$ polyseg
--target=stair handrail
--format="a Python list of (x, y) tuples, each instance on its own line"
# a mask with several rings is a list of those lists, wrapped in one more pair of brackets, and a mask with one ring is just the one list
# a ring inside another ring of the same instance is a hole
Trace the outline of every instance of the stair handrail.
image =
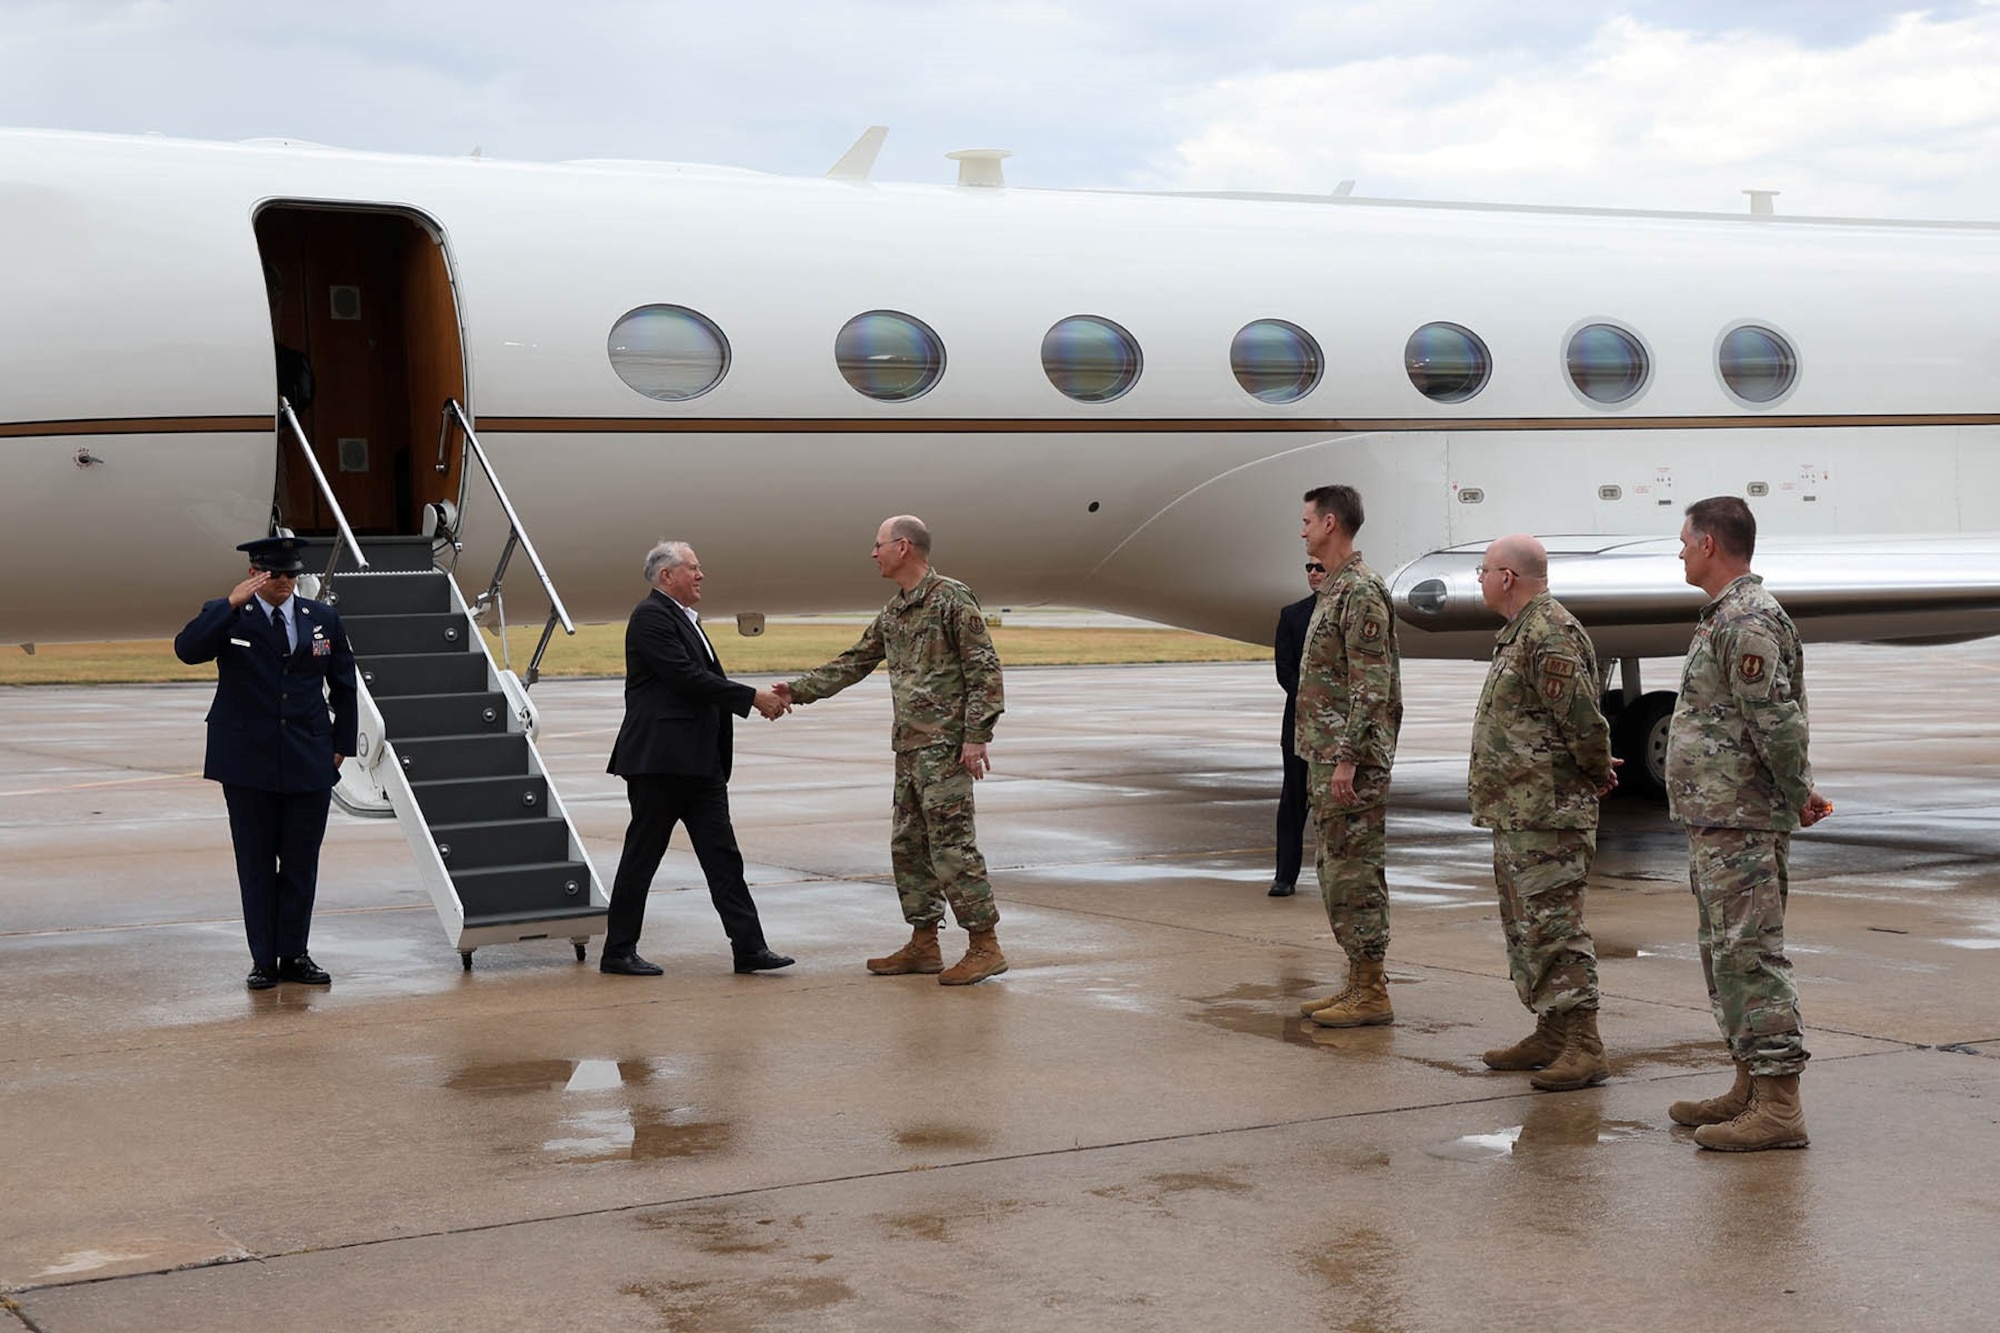
[[(523, 680), (530, 687), (539, 679), (539, 667), (558, 622), (571, 637), (576, 630), (544, 564), (457, 399), (448, 397), (442, 406), (437, 472), (445, 475), (449, 469), (447, 447), (454, 422), (465, 444), (464, 456), (476, 460), (510, 525), (508, 535), (487, 589), (476, 597), (470, 610), (476, 616), (492, 605), (498, 614), (503, 664), (511, 669), (502, 586), (505, 573), (517, 546), (525, 553), (549, 601), (550, 612)], [(449, 533), (455, 550), (462, 549), (460, 532), (468, 509), (466, 504), (470, 467), (460, 467), (457, 526)]]
[(296, 416), (288, 399), (281, 395), (278, 400), (277, 418), (280, 425), (288, 428), (306, 462), (320, 494), (335, 520), (337, 534), (322, 583), (322, 592), (331, 585), (343, 542), (352, 552), (357, 568), (368, 568), (368, 562)]

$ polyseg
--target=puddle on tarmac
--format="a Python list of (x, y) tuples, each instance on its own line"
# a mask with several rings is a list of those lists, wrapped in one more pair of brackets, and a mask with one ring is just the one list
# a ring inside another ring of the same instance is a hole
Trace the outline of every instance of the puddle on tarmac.
[(629, 1160), (682, 1159), (719, 1153), (732, 1145), (735, 1129), (731, 1123), (688, 1119), (698, 1108), (684, 1108), (664, 1114), (618, 1107), (578, 1111), (562, 1118), (559, 1135), (542, 1143), (543, 1151), (565, 1163), (584, 1164)]
[(1522, 1155), (1546, 1148), (1583, 1147), (1632, 1139), (1654, 1131), (1644, 1122), (1602, 1120), (1593, 1106), (1582, 1104), (1561, 1104), (1550, 1102), (1531, 1109), (1521, 1124), (1465, 1136), (1423, 1149), (1427, 1155), (1451, 1161), (1479, 1162)]
[[(1385, 1044), (1381, 1038), (1394, 1030), (1391, 1025), (1345, 1029), (1321, 1028), (1299, 1013), (1299, 1001), (1306, 996), (1320, 994), (1330, 995), (1339, 989), (1339, 982), (1290, 976), (1275, 983), (1242, 983), (1219, 995), (1189, 998), (1198, 1009), (1187, 1016), (1196, 1021), (1234, 1033), (1264, 1037), (1303, 1047), (1345, 1049), (1365, 1043), (1373, 1049)], [(1391, 984), (1415, 984), (1422, 979), (1414, 975), (1391, 974), (1387, 978)]]
[(1728, 1072), (1728, 1055), (1719, 1037), (1714, 1039), (1682, 1042), (1656, 1048), (1637, 1050), (1624, 1049), (1607, 1052), (1607, 1062), (1613, 1077), (1628, 1076), (1632, 1071), (1654, 1065), (1693, 1069), (1716, 1068)]
[(2000, 938), (1946, 938), (1938, 941), (1948, 946), (1971, 950), (1989, 950), (2000, 949)]
[(991, 1147), (995, 1137), (988, 1131), (936, 1123), (922, 1123), (895, 1131), (894, 1138), (899, 1147), (915, 1150), (976, 1150)]
[(459, 1091), (480, 1092), (523, 1092), (548, 1091), (565, 1086), (575, 1069), (577, 1062), (566, 1060), (526, 1060), (463, 1067), (446, 1078), (446, 1087)]
[(522, 1093), (560, 1090), (571, 1094), (610, 1090), (625, 1086), (640, 1086), (660, 1079), (667, 1072), (663, 1064), (653, 1060), (565, 1059), (503, 1061), (463, 1066), (446, 1077), (445, 1086), (453, 1090), (480, 1093)]

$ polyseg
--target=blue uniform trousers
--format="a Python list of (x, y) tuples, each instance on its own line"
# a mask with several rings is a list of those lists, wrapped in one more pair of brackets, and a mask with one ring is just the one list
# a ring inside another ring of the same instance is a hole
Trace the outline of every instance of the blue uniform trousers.
[(330, 790), (286, 793), (224, 783), (247, 938), (254, 963), (268, 971), (282, 958), (305, 956), (315, 895), (319, 853), (329, 814)]

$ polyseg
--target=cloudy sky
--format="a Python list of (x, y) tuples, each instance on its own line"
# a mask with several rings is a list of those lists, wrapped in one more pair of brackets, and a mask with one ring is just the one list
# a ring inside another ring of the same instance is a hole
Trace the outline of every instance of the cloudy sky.
[(1204, 0), (701, 0), (332, 0), (0, 0), (0, 124), (223, 138), (290, 137), (361, 149), (535, 159), (630, 157), (726, 163), (785, 173), (821, 173), (869, 123), (892, 127), (877, 178), (949, 181), (951, 148), (1010, 148), (1009, 181), (1023, 185), (1324, 191), (1351, 177), (1362, 195), (1739, 210), (1744, 188), (1778, 189), (1780, 212), (2000, 219), (2000, 0), (1941, 0), (1924, 8), (1849, 0), (1268, 0), (1255, 6)]

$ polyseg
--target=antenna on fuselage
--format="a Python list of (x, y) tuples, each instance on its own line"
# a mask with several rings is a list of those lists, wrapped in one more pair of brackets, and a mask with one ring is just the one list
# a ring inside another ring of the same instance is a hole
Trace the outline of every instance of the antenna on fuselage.
[(1741, 192), (1750, 198), (1750, 211), (1753, 216), (1775, 216), (1774, 200), (1781, 191), (1772, 190), (1746, 189)]
[(1007, 149), (967, 149), (947, 153), (945, 157), (959, 163), (958, 186), (1004, 187), (1005, 181), (1001, 161), (1013, 154)]
[(867, 128), (825, 175), (832, 179), (867, 181), (888, 133), (888, 127), (878, 125)]
[(1356, 184), (1355, 179), (1347, 178), (1339, 181), (1331, 192), (1334, 197), (1346, 197), (1351, 196)]

